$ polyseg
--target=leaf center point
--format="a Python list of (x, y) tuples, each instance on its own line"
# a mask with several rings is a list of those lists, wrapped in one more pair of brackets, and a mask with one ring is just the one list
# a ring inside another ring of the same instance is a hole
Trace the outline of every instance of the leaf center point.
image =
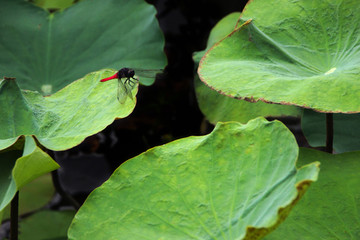
[(41, 86), (41, 91), (42, 91), (44, 95), (50, 95), (52, 92), (52, 85), (48, 84), (45, 84)]
[(325, 75), (327, 75), (333, 73), (336, 69), (336, 67), (334, 67), (332, 68), (325, 73)]

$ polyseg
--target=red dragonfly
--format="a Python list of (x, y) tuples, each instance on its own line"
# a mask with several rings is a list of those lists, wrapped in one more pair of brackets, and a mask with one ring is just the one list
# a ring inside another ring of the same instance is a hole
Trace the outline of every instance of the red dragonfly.
[[(139, 81), (138, 78), (135, 78), (135, 70), (131, 68), (122, 68), (114, 75), (103, 79), (99, 81), (104, 82), (105, 82), (109, 80), (116, 79), (118, 79), (118, 85), (117, 98), (122, 105), (126, 100), (127, 98), (128, 97), (133, 100), (132, 91)], [(156, 76), (156, 74), (162, 72), (162, 70), (161, 69), (157, 70), (138, 70), (137, 68), (136, 72), (138, 73), (137, 75), (145, 77), (152, 78)], [(125, 79), (124, 81), (121, 79)]]

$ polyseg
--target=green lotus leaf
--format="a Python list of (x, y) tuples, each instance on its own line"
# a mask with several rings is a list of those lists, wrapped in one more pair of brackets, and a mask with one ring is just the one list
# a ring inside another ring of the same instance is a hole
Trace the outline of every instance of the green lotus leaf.
[(259, 101), (295, 105), (324, 112), (342, 112), (349, 113), (360, 112), (360, 105), (357, 99), (360, 93), (360, 86), (358, 82), (360, 75), (360, 14), (360, 2), (350, 0), (338, 1), (330, 1), (317, 0), (313, 1), (271, 0), (252, 0), (247, 4), (241, 16), (246, 22), (208, 51), (202, 59), (198, 71), (201, 80), (212, 88), (226, 95), (251, 101)]
[(75, 214), (75, 211), (57, 211), (43, 210), (45, 211), (40, 211), (30, 216), (23, 220), (19, 224), (19, 239), (24, 240), (38, 240), (42, 239), (53, 240), (66, 240), (67, 238), (66, 236), (67, 230)]
[(242, 100), (232, 98), (222, 95), (206, 86), (203, 82), (200, 81), (198, 77), (195, 77), (194, 80), (195, 89), (199, 106), (201, 110), (206, 117), (211, 123), (215, 124), (220, 121), (237, 121), (242, 123), (246, 123), (250, 120), (260, 116), (266, 117), (299, 116), (301, 112), (299, 108), (292, 106), (272, 104), (268, 104), (263, 102), (259, 102), (253, 103)]
[[(52, 181), (51, 174), (46, 174), (37, 178), (23, 187), (21, 188), (21, 192), (19, 195), (19, 216), (39, 209), (43, 207), (50, 202), (54, 195), (55, 191)], [(3, 219), (7, 219), (10, 218), (10, 204), (5, 209)]]
[[(297, 108), (298, 107), (272, 104), (267, 104), (262, 102), (252, 103), (231, 98), (223, 95), (206, 86), (203, 82), (200, 81), (197, 75), (194, 78), (194, 84), (198, 103), (201, 110), (206, 117), (211, 123), (215, 124), (219, 121), (238, 121), (243, 123), (260, 116), (268, 117), (293, 116), (299, 116), (301, 111)], [(239, 18), (241, 13), (236, 12), (228, 15), (219, 21), (211, 31), (209, 37), (206, 50), (194, 53), (194, 62), (197, 64), (209, 48), (233, 31), (236, 25), (243, 21)]]
[(239, 12), (234, 12), (229, 14), (223, 18), (214, 26), (209, 35), (206, 48), (205, 50), (197, 52), (195, 52), (193, 56), (195, 63), (199, 63), (202, 57), (203, 57), (207, 50), (208, 50), (216, 43), (225, 37), (234, 30), (236, 26), (239, 21), (242, 22), (240, 18), (241, 13)]
[[(338, 153), (360, 150), (360, 129), (359, 125), (360, 121), (360, 114), (333, 114), (333, 121), (334, 135), (333, 144), (334, 150)], [(309, 110), (305, 110), (303, 114), (301, 123), (304, 134), (309, 144), (314, 147), (320, 147), (326, 145), (326, 118), (325, 114), (316, 112)]]
[(36, 144), (34, 140), (31, 136), (26, 136), (9, 148), (0, 151), (0, 209), (1, 212), (10, 202), (15, 195), (16, 192), (25, 185), (40, 176), (59, 168), (59, 165), (47, 154), (40, 149)]
[[(15, 164), (16, 159), (20, 157), (21, 157), (21, 151), (17, 150), (12, 150), (14, 151), (1, 151), (0, 154), (1, 158), (0, 165), (0, 200), (0, 207), (1, 217), (3, 217), (3, 211), (5, 208), (10, 202), (15, 195), (16, 191), (17, 191), (16, 187), (15, 182), (12, 175), (12, 170)], [(2, 219), (0, 217), (0, 223)]]
[[(123, 118), (129, 115), (135, 107), (136, 99), (132, 99), (128, 97), (124, 103), (120, 103), (117, 98), (117, 93), (118, 85), (117, 81), (100, 82), (99, 80), (105, 77), (115, 74), (115, 70), (103, 70), (86, 75), (83, 79), (76, 81), (54, 94), (45, 98), (37, 92), (20, 90), (15, 80), (3, 80), (0, 84), (0, 126), (7, 126), (7, 128), (0, 129), (0, 135), (2, 139), (0, 142), (0, 149), (3, 149), (13, 144), (20, 135), (35, 135), (40, 144), (49, 149), (56, 150), (64, 150), (77, 145), (82, 142), (85, 138), (102, 130), (107, 126), (112, 123), (115, 118)], [(137, 91), (137, 86), (132, 91), (132, 95), (136, 95)]]
[[(0, 43), (0, 76), (16, 77), (21, 89), (35, 90), (45, 95), (51, 94), (89, 73), (105, 68), (119, 69), (125, 67), (149, 69), (160, 69), (165, 67), (166, 59), (163, 51), (164, 40), (155, 16), (156, 12), (154, 7), (141, 0), (128, 1), (124, 0), (83, 0), (64, 10), (51, 13), (30, 3), (23, 0), (0, 0), (0, 30), (1, 34)], [(143, 84), (151, 84), (155, 78), (140, 79)]]
[(298, 164), (306, 164), (315, 160), (321, 162), (321, 170), (319, 176), (319, 180), (311, 186), (299, 203), (295, 206), (289, 216), (279, 228), (266, 237), (267, 240), (300, 239), (304, 240), (323, 239), (360, 239), (360, 233), (359, 229), (360, 223), (359, 217), (360, 199), (360, 180), (359, 176), (360, 168), (360, 151), (332, 155), (327, 153), (309, 149), (301, 149), (300, 152)]
[(285, 218), (289, 211), (311, 182), (316, 180), (319, 168), (317, 163), (310, 164), (299, 169), (294, 168), (298, 153), (298, 148), (295, 139), (291, 133), (282, 123), (277, 121), (269, 122), (262, 118), (258, 118), (245, 125), (234, 122), (217, 124), (213, 132), (209, 135), (185, 138), (152, 149), (122, 164), (104, 184), (92, 192), (75, 217), (68, 233), (69, 239), (215, 239), (257, 239), (270, 231)]

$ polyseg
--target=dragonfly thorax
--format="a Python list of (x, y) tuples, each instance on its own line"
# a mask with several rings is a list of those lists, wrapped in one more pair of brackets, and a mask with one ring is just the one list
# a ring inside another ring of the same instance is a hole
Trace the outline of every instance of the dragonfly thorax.
[(126, 79), (133, 78), (135, 74), (135, 71), (132, 69), (128, 68), (123, 68), (119, 70), (118, 73), (118, 77), (119, 79), (124, 78), (128, 78)]

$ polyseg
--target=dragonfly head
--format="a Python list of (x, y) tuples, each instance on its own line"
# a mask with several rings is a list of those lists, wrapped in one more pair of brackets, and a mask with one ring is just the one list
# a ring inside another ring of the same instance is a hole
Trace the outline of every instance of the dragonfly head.
[(135, 74), (135, 71), (133, 69), (129, 69), (128, 73), (129, 77), (133, 78)]
[(135, 74), (135, 71), (133, 69), (127, 68), (123, 68), (119, 70), (118, 73), (118, 77), (119, 79), (124, 78), (133, 78)]

